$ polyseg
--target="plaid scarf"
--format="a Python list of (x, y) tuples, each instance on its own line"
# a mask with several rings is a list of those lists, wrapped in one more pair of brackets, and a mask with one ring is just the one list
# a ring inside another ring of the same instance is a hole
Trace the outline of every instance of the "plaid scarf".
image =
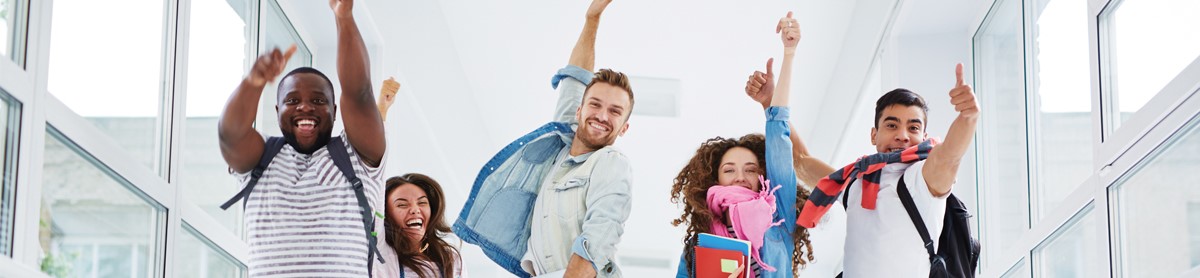
[(926, 159), (933, 147), (938, 144), (937, 139), (931, 138), (917, 145), (901, 151), (886, 153), (878, 153), (865, 156), (820, 180), (805, 203), (797, 220), (797, 224), (806, 228), (813, 228), (818, 220), (825, 214), (836, 201), (839, 194), (857, 179), (862, 179), (862, 195), (861, 206), (866, 209), (874, 210), (876, 206), (876, 200), (880, 187), (881, 171), (887, 164), (896, 163), (910, 163)]

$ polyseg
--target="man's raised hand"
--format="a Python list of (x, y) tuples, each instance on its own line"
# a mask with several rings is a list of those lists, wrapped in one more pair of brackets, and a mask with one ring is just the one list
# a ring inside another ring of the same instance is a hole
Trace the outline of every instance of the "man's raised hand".
[(963, 73), (963, 65), (960, 63), (956, 65), (956, 83), (954, 88), (950, 90), (949, 95), (951, 99), (951, 104), (955, 106), (955, 110), (959, 113), (960, 117), (974, 118), (978, 117), (979, 109), (975, 96), (971, 87), (965, 84)]
[(265, 84), (274, 82), (274, 79), (278, 77), (285, 68), (287, 63), (290, 58), (297, 50), (297, 46), (293, 44), (285, 52), (281, 52), (278, 47), (258, 57), (246, 79), (249, 84), (259, 87), (265, 86)]
[(347, 18), (352, 16), (353, 4), (353, 0), (330, 0), (329, 3), (331, 10), (333, 10), (335, 17), (340, 18)]
[(748, 96), (755, 101), (763, 105), (765, 110), (770, 105), (774, 90), (775, 85), (774, 78), (774, 74), (772, 68), (773, 58), (768, 59), (765, 73), (761, 71), (756, 71), (751, 75), (749, 76), (745, 90)]

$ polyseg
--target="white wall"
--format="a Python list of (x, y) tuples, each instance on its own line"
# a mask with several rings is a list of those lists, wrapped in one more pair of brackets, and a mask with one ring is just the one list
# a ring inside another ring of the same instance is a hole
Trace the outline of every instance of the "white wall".
[[(923, 96), (929, 107), (927, 130), (928, 136), (944, 139), (947, 130), (958, 114), (951, 105), (948, 93), (955, 83), (955, 63), (964, 63), (964, 80), (969, 85), (973, 83), (970, 44), (970, 38), (966, 31), (956, 32), (913, 34), (899, 34), (890, 39), (883, 56), (884, 80), (882, 89), (874, 98), (894, 88), (906, 88)], [(964, 157), (957, 178), (957, 182), (953, 191), (976, 215), (979, 211), (975, 206), (976, 200), (975, 154), (973, 145)], [(863, 139), (870, 138), (866, 134), (870, 130), (863, 130)], [(871, 99), (871, 110), (875, 100)]]

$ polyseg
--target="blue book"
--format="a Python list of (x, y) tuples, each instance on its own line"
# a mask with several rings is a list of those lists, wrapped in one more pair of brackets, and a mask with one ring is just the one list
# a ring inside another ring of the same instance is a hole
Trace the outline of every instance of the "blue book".
[(736, 251), (740, 252), (748, 258), (751, 257), (751, 244), (749, 241), (733, 238), (724, 237), (707, 233), (700, 233), (698, 237), (698, 246), (707, 248)]

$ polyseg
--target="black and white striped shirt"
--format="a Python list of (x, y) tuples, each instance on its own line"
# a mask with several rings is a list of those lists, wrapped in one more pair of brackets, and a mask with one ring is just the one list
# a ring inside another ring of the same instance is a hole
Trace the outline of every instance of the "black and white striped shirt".
[[(761, 277), (761, 268), (755, 259), (751, 256), (752, 257), (747, 257), (747, 260), (750, 261), (751, 268), (753, 271), (753, 277)], [(727, 231), (731, 238), (736, 238), (737, 234), (732, 226), (727, 227)]]
[[(334, 277), (369, 277), (367, 264), (368, 244), (356, 195), (347, 180), (333, 162), (326, 148), (322, 148), (307, 156), (285, 144), (258, 182), (245, 204), (244, 219), (250, 253), (248, 265), (250, 277), (286, 277), (303, 276)], [(357, 177), (363, 182), (365, 195), (374, 211), (382, 211), (382, 167), (371, 167), (362, 162), (347, 140), (343, 140)], [(234, 174), (244, 186), (249, 179), (249, 173)], [(374, 231), (382, 231), (383, 220), (377, 220)]]

